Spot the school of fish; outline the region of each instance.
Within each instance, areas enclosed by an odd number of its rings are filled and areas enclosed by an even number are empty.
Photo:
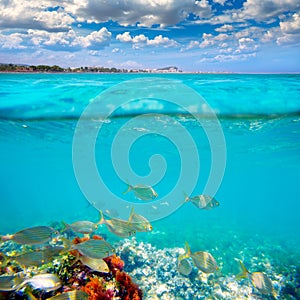
[[[3,268],[7,266],[9,262],[14,261],[24,268],[32,266],[41,266],[50,262],[64,253],[75,250],[79,253],[72,264],[79,262],[94,271],[105,273],[110,273],[108,265],[103,259],[113,254],[115,250],[111,244],[102,239],[88,239],[85,241],[74,245],[68,238],[68,232],[70,231],[76,234],[82,234],[86,237],[88,237],[103,225],[113,234],[121,238],[131,237],[138,232],[150,232],[153,228],[150,222],[143,216],[135,212],[133,206],[127,220],[115,218],[105,218],[101,210],[98,222],[85,221],[79,221],[69,224],[64,223],[64,229],[59,232],[55,229],[49,226],[35,226],[30,228],[26,228],[13,234],[5,235],[0,237],[0,243],[11,241],[17,244],[31,246],[31,250],[26,252],[13,255],[8,255],[5,253],[0,253],[0,267]],[[38,289],[46,292],[55,291],[60,289],[62,285],[61,281],[56,274],[44,273],[34,275],[30,277],[19,272],[13,275],[0,275],[0,292],[14,292],[26,287],[31,286],[27,293],[29,299],[35,299],[30,290]],[[188,243],[186,241],[184,254],[180,255],[177,260],[177,271],[184,276],[189,276],[194,267],[206,274],[220,272],[216,259],[208,252],[202,251],[192,252]],[[254,272],[250,273],[246,268],[241,260],[237,260],[242,272],[235,277],[238,279],[246,278],[250,280],[255,289],[263,295],[271,295],[277,297],[271,280],[262,272]],[[124,194],[132,191],[136,199],[143,201],[148,201],[155,200],[158,196],[153,187],[144,184],[130,185],[128,182],[128,187]],[[218,207],[220,204],[215,198],[207,195],[203,195],[189,196],[185,194],[184,203],[190,202],[199,209],[208,210]],[[79,290],[74,290],[58,294],[48,299],[88,299],[88,295],[84,292]],[[55,245],[51,244],[53,240],[61,242]]]

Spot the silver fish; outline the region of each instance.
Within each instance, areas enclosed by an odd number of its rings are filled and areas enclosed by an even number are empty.
[[[27,228],[17,232],[17,233],[10,235],[2,236],[1,238],[2,242],[9,240],[11,240],[19,244],[25,244],[29,245],[42,244],[48,242],[52,239],[52,237],[56,232],[52,227],[46,226],[34,226],[36,227]]]
[[[85,265],[91,269],[91,270],[103,273],[109,273],[110,271],[110,270],[106,262],[102,259],[88,258],[90,257],[85,256],[81,256],[77,259],[81,261],[81,263]]]
[[[141,184],[140,184],[133,186],[129,184],[127,190],[122,193],[125,194],[131,191],[134,193],[135,197],[141,200],[152,200],[156,198],[157,198],[158,195],[152,187],[147,185]]]
[[[14,260],[18,262],[20,264],[24,266],[40,266],[44,264],[46,264],[52,261],[54,256],[56,256],[63,252],[65,248],[61,246],[56,246],[48,248],[41,250],[37,250],[21,254],[17,256],[13,256],[9,257],[10,260]]]
[[[216,261],[212,255],[210,253],[202,251],[200,251],[191,254],[191,259],[192,257],[193,262],[198,269],[205,273],[212,273],[219,269],[219,268]]]
[[[101,217],[100,224],[105,224],[108,230],[112,233],[120,237],[124,237],[122,238],[129,237],[135,235],[136,231],[128,221],[119,219],[113,218],[109,220],[104,219],[104,217],[101,211],[100,210]]]
[[[65,224],[67,230],[67,228],[69,228],[75,232],[85,234],[90,234],[96,230],[97,230],[98,226],[98,223],[94,223],[89,221],[79,221],[69,224]]]
[[[147,232],[152,231],[153,228],[149,221],[143,216],[134,212],[134,208],[132,208],[128,222],[129,222],[133,229],[134,228],[136,231],[141,232]]]
[[[239,262],[241,270],[241,273],[237,275],[237,279],[245,278],[249,278],[251,281],[253,285],[261,294],[266,295],[272,295],[276,298],[277,296],[271,280],[269,279],[265,273],[261,272],[256,272],[250,273],[246,268],[241,260],[237,259],[235,259]]]
[[[62,286],[62,284],[60,280],[56,274],[51,274],[45,273],[47,274],[39,274],[32,277],[33,278],[26,279],[16,288],[19,289],[28,284],[34,289],[38,289],[42,290],[46,292],[54,291],[58,289]]]
[[[47,299],[51,300],[86,300],[90,297],[89,296],[86,292],[79,290],[73,290],[75,291],[71,291],[57,295],[54,296],[50,298]]]
[[[25,280],[16,275],[6,275],[4,276],[0,276],[0,291],[13,291],[17,289],[19,285]]]
[[[77,250],[83,255],[91,258],[95,258],[98,259],[107,257],[113,254],[115,250],[114,249],[109,243],[103,240],[97,240],[91,239],[93,240],[88,240],[84,242],[70,246],[72,250]]]
[[[187,242],[185,244],[185,254],[181,255],[178,259],[184,259],[190,257],[191,257],[194,264],[198,269],[205,273],[212,273],[219,269],[219,268],[216,261],[212,255],[210,253],[202,251],[195,252],[191,252],[190,248]]]
[[[183,258],[185,259],[179,259],[178,261],[177,268],[178,272],[185,276],[188,276],[192,271],[192,266],[188,258]]]
[[[214,198],[210,196],[206,195],[199,195],[192,197],[190,197],[186,195],[185,202],[190,202],[198,208],[208,210],[219,206],[220,205],[218,201]]]

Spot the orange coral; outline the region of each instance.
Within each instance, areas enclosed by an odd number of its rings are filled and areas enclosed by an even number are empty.
[[[117,269],[115,277],[120,286],[120,290],[121,298],[125,300],[141,300],[143,296],[143,294],[139,287],[134,283],[129,275],[123,271],[118,271]]]
[[[122,271],[124,267],[124,262],[120,257],[115,254],[112,255],[103,259],[107,264],[109,268],[112,272],[115,276],[115,274],[117,270]]]
[[[93,234],[92,239],[99,240],[104,240],[103,237],[102,237],[99,235],[94,235]]]
[[[109,290],[106,290],[101,281],[97,278],[91,278],[89,282],[83,287],[82,286],[82,290],[89,294],[89,300],[109,300],[113,299],[113,291]]]

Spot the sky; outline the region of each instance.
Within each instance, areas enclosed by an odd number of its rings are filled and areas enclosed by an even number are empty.
[[[269,72],[273,73],[300,72],[300,0],[60,0],[0,0],[0,63],[7,63],[59,65],[63,67],[98,66],[132,69],[152,69],[170,66],[175,66],[184,71],[223,72]]]

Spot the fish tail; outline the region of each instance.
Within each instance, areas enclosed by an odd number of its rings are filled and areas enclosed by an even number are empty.
[[[95,224],[100,225],[105,224],[105,221],[104,216],[102,211],[100,209],[99,214],[99,216],[100,218],[98,222]]]
[[[128,180],[126,180],[127,186],[128,184],[127,190],[124,191],[123,194],[126,194],[132,190],[133,186],[131,185],[130,184]]]
[[[192,253],[189,245],[188,242],[185,242],[185,255],[186,253],[187,257],[190,257]]]
[[[65,249],[66,250],[62,250],[61,253],[61,254],[67,252],[71,249],[71,242],[67,239],[63,237],[61,239],[62,243],[63,241],[63,246]]]
[[[189,195],[185,192],[183,192],[184,196],[184,199],[182,204],[183,204],[189,201],[190,199]]]
[[[241,272],[238,274],[236,276],[237,279],[247,278],[249,274],[249,272],[246,268],[242,261],[238,259],[234,259],[237,261],[238,261],[241,269]]]
[[[12,240],[14,235],[6,235],[4,236],[0,236],[0,243],[6,242],[7,241]]]

